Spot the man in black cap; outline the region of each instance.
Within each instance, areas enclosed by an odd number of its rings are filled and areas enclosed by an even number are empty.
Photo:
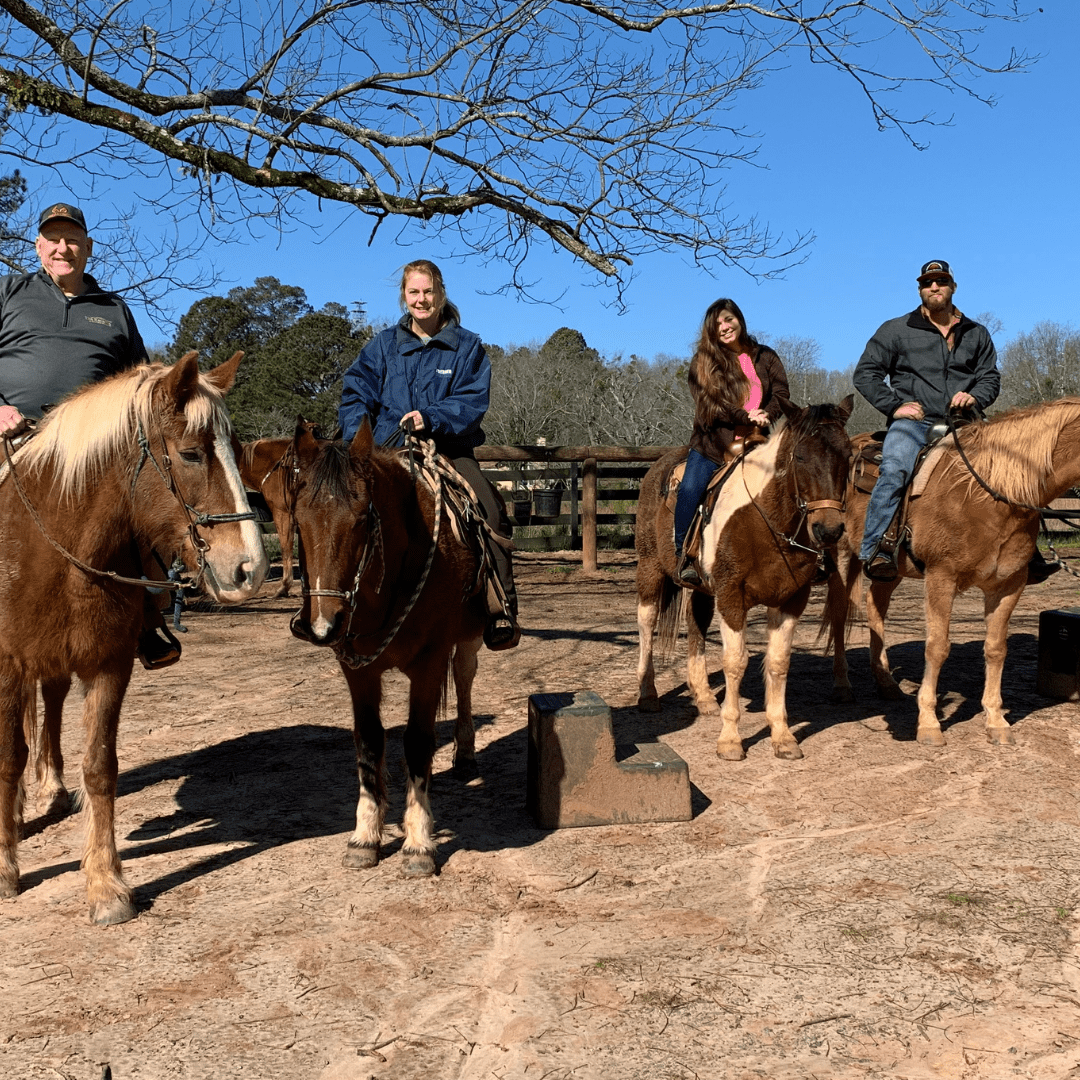
[[[880,545],[932,424],[947,419],[950,409],[988,408],[999,395],[1000,381],[994,346],[987,328],[968,318],[951,303],[957,287],[948,262],[933,259],[922,266],[917,281],[921,305],[909,314],[884,323],[870,339],[855,369],[854,383],[859,392],[888,419],[879,476],[868,503],[864,535],[859,554],[868,578],[893,581],[897,574],[895,552]]]
[[[37,272],[0,277],[0,437],[13,437],[25,431],[28,420],[38,420],[46,410],[78,387],[147,361],[147,353],[130,309],[118,295],[103,291],[85,270],[93,249],[82,210],[68,202],[51,203],[40,216],[36,250],[42,266]],[[146,668],[164,667],[180,658],[179,644],[159,637],[155,628],[165,626],[158,610],[148,602],[147,622],[139,642],[139,657]]]

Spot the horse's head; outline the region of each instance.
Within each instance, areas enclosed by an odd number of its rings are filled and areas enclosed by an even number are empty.
[[[196,353],[190,352],[169,369],[154,369],[135,395],[135,412],[140,428],[140,463],[131,487],[137,514],[146,518],[141,529],[159,553],[178,552],[191,570],[202,569],[204,584],[214,598],[223,603],[237,603],[255,594],[262,585],[268,567],[260,533],[253,519],[237,464],[238,443],[222,399],[234,381],[242,352],[206,374],[199,373]]]
[[[844,532],[844,507],[851,447],[845,428],[854,404],[854,395],[848,395],[839,405],[825,404],[785,408],[789,424],[784,435],[790,440],[791,455],[790,481],[794,495],[801,511],[805,508],[810,541],[820,549],[835,545]]]
[[[292,445],[291,496],[298,540],[303,602],[290,624],[293,635],[320,645],[332,645],[348,627],[362,591],[362,580],[370,568],[373,579],[381,579],[385,564],[378,517],[371,503],[373,438],[366,418],[351,444],[318,439],[312,426],[298,421]]]

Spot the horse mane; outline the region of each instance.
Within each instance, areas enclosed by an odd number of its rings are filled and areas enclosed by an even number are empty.
[[[353,476],[353,470],[348,444],[342,440],[338,440],[321,447],[314,463],[314,474],[312,478],[312,494],[318,496],[324,489],[332,500],[349,501],[355,496],[350,489],[350,482]]]
[[[1080,398],[1069,397],[1010,410],[994,417],[986,424],[970,424],[959,430],[959,437],[972,466],[987,483],[1011,501],[1038,505],[1042,498],[1044,482],[1051,473],[1054,450],[1063,428],[1080,417]],[[971,487],[970,494],[990,498],[968,471],[958,454],[952,454],[950,461],[954,474],[958,469]]]
[[[77,390],[47,414],[23,452],[23,460],[30,469],[40,470],[52,465],[55,471],[54,483],[60,496],[76,498],[86,493],[106,466],[116,455],[131,451],[135,445],[140,427],[150,436],[154,429],[155,405],[153,394],[172,369],[160,363],[139,365]],[[231,422],[219,389],[201,376],[198,385],[185,406],[186,430],[199,432],[211,427],[231,431]]]

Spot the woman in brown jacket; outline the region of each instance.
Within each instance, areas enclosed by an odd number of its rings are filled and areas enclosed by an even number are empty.
[[[683,552],[685,537],[711,477],[725,459],[725,454],[740,450],[732,445],[754,432],[766,428],[782,414],[784,404],[790,404],[786,371],[777,353],[748,336],[743,313],[733,300],[721,297],[708,307],[689,373],[689,386],[695,402],[695,418],[685,473],[678,492],[675,516],[676,578],[689,586],[701,583],[699,573]]]

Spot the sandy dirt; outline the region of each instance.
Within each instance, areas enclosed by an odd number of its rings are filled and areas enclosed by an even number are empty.
[[[1038,697],[1035,686],[1039,610],[1077,604],[1080,590],[1064,573],[1026,592],[1012,621],[1005,694],[1018,745],[994,749],[981,731],[981,596],[957,602],[952,653],[940,680],[947,747],[937,751],[914,744],[915,701],[880,702],[868,678],[865,628],[856,628],[851,658],[856,704],[830,705],[831,665],[814,643],[823,592],[817,592],[800,627],[788,698],[805,760],[782,763],[770,754],[759,669],[764,613],[754,612],[746,693],[748,759],[734,764],[715,758],[719,719],[697,719],[683,686],[683,658],[659,671],[660,716],[635,710],[636,629],[633,555],[601,552],[601,571],[585,576],[571,555],[523,554],[518,561],[525,639],[512,653],[483,653],[476,691],[479,779],[465,785],[450,775],[452,719],[441,720],[432,797],[440,837],[438,877],[418,882],[401,878],[403,680],[393,679],[386,700],[393,824],[383,863],[368,873],[340,867],[357,797],[347,695],[333,656],[290,637],[286,623],[296,601],[271,599],[275,583],[242,609],[189,613],[183,662],[161,673],[136,672],[122,718],[117,832],[126,873],[142,910],[131,924],[103,929],[89,925],[80,868],[81,818],[45,821],[30,814],[20,851],[23,892],[0,905],[0,1059],[4,1080],[99,1080],[107,1062],[115,1079],[242,1077],[299,1080],[536,1080],[906,1078],[1080,1078],[1080,815],[1076,795],[1080,733],[1077,706]],[[529,694],[594,689],[612,706],[617,742],[661,738],[689,762],[695,818],[687,823],[541,831],[524,812]],[[920,585],[906,582],[897,593],[891,625],[892,664],[910,695],[922,670]],[[72,710],[64,737],[68,785],[77,785],[81,730]],[[710,669],[719,671],[719,636],[712,634]]]

